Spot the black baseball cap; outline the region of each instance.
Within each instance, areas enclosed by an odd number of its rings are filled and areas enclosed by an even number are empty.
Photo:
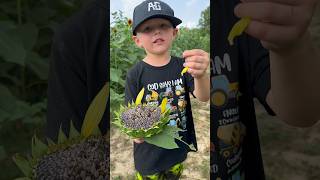
[[[167,4],[159,0],[145,0],[140,4],[135,7],[133,14],[133,23],[132,27],[133,35],[136,35],[136,31],[135,33],[136,28],[140,25],[145,21],[152,18],[164,18],[170,21],[174,27],[175,27],[181,23],[182,21],[178,18],[174,16],[174,12],[172,8]]]

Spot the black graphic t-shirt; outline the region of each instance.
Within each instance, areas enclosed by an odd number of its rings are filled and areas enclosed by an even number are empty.
[[[107,11],[107,0],[94,0],[89,2],[84,7],[69,18],[55,30],[52,46],[52,52],[50,60],[50,70],[48,78],[47,113],[45,132],[46,136],[57,142],[59,129],[61,127],[64,133],[68,135],[69,133],[71,119],[76,129],[80,132],[87,109],[94,98],[104,85],[110,78],[109,57],[108,53],[109,43],[108,45],[109,29],[106,22],[109,22]],[[109,109],[110,101],[108,101],[106,110],[99,125],[101,131],[104,135],[108,131],[110,122]]]
[[[171,108],[170,119],[167,125],[176,126],[186,131],[180,133],[184,141],[197,147],[194,127],[191,109],[189,94],[193,92],[194,88],[193,78],[187,72],[182,76],[180,74],[183,68],[184,59],[172,57],[169,63],[160,67],[155,67],[148,64],[143,61],[138,62],[135,66],[130,69],[127,74],[125,92],[125,99],[126,103],[134,100],[141,89],[144,87],[145,89],[143,100],[146,104],[160,105],[163,98],[168,98],[167,108]],[[161,148],[146,142],[139,144],[134,143],[134,157],[135,167],[142,175],[150,175],[168,169],[172,166],[185,160],[190,149],[184,144],[179,141],[176,141],[179,146],[179,148],[171,150]]]
[[[212,46],[211,77],[211,123],[210,127],[211,135],[211,159],[210,163],[211,167],[211,179],[234,180],[238,180],[242,179],[249,180],[258,180],[265,179],[260,149],[259,139],[254,108],[253,98],[257,98],[264,106],[270,114],[274,114],[267,104],[265,99],[270,88],[270,80],[269,57],[268,51],[262,47],[259,41],[245,34],[235,39],[235,44],[231,47],[227,40],[228,34],[238,19],[234,16],[233,9],[239,1],[233,0],[215,0],[211,6],[213,34],[211,37]]]

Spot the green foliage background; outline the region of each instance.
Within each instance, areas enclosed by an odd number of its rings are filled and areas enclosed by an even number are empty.
[[[111,72],[110,76],[111,78],[111,112],[114,112],[114,110],[118,109],[119,105],[124,102],[124,96],[125,80],[128,69],[136,63],[144,58],[145,54],[143,49],[137,47],[134,42],[131,38],[132,34],[130,23],[131,20],[123,16],[123,13],[121,11],[112,13],[114,21],[110,26],[110,52],[111,60],[110,58]],[[209,53],[210,47],[210,36],[207,29],[209,21],[207,18],[206,14],[209,14],[209,8],[206,8],[207,13],[203,13],[199,22],[201,22],[197,28],[192,28],[192,29],[183,27],[179,28],[178,36],[174,42],[171,51],[171,55],[181,57],[184,50],[195,49],[202,49]]]
[[[53,35],[58,25],[87,3],[87,0],[0,0],[0,179],[12,179],[22,175],[22,174],[14,164],[11,157],[15,152],[24,153],[30,153],[31,136],[36,132],[39,136],[43,135],[43,130],[46,108],[46,96],[50,54]]]

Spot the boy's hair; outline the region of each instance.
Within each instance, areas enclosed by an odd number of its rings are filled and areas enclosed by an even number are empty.
[[[182,21],[178,18],[174,16],[174,12],[172,8],[167,4],[159,0],[146,0],[141,3],[135,7],[133,14],[133,23],[132,27],[133,35],[136,35],[136,31],[137,27],[143,23],[145,21],[152,18],[163,18],[169,20],[173,26],[174,27],[175,27],[181,23]]]

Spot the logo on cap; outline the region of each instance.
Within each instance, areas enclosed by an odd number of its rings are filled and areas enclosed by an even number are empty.
[[[161,10],[160,2],[149,2],[148,5],[148,13],[152,7],[153,12],[155,10]]]

